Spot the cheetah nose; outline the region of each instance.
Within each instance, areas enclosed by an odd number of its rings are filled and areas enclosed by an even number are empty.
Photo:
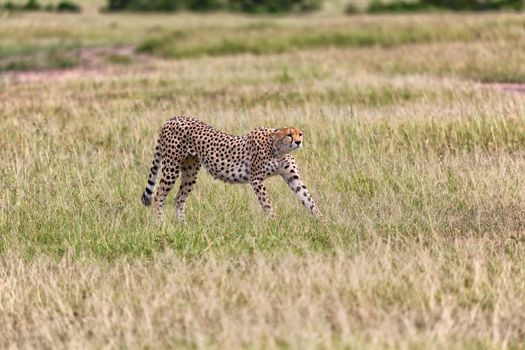
[[[301,141],[295,141],[295,144],[300,145],[301,143]]]

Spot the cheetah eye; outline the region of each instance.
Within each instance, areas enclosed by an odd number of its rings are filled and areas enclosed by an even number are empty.
[[[300,133],[299,136],[302,137],[303,135],[303,133]]]
[[[291,137],[292,137],[292,134],[291,133],[286,136]]]

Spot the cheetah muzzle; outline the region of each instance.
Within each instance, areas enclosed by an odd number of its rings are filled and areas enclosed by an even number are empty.
[[[280,175],[307,209],[314,215],[321,217],[321,213],[309,193],[306,186],[302,180],[295,160],[290,152],[303,146],[303,134],[301,130],[294,128],[275,129],[262,127],[253,130],[246,136],[235,136],[224,133],[196,119],[188,117],[174,117],[163,125],[156,147],[148,182],[142,197],[143,204],[147,206],[151,205],[153,192],[159,171],[161,170],[160,181],[154,198],[159,222],[163,220],[163,206],[167,196],[180,175],[180,188],[175,200],[177,216],[182,223],[185,219],[184,208],[186,198],[193,189],[200,167],[204,166],[213,177],[228,183],[250,183],[255,192],[260,203],[267,215],[274,217],[272,205],[263,183],[266,178],[276,175]]]

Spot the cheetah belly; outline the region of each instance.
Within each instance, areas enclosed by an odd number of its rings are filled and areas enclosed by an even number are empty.
[[[230,164],[226,164],[223,166],[219,166],[202,163],[207,170],[215,179],[223,181],[223,182],[235,184],[236,183],[246,183],[249,181],[250,173],[250,169],[249,164],[245,163],[238,165]]]

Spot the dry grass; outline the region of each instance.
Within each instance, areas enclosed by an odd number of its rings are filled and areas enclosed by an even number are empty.
[[[496,22],[515,24],[461,44],[447,39],[411,45],[295,49],[281,54],[243,54],[175,60],[156,59],[68,71],[0,75],[0,171],[3,190],[0,195],[0,347],[121,348],[210,348],[522,348],[525,344],[524,245],[525,97],[481,86],[477,80],[520,80],[524,72],[519,62],[523,49],[515,23],[525,23],[523,15],[449,16],[480,27]],[[279,217],[276,221],[265,220],[250,188],[214,182],[203,170],[188,201],[186,226],[177,224],[172,206],[168,206],[165,226],[156,227],[152,213],[139,203],[161,122],[175,114],[192,114],[223,130],[240,134],[260,125],[296,125],[306,132],[306,148],[296,155],[306,181],[328,220],[324,224],[310,218],[279,178],[267,183]],[[344,29],[347,18],[269,18],[285,28],[300,27],[336,23]],[[159,20],[160,26],[168,26],[169,16],[140,17],[86,14],[102,21],[123,21],[130,28]],[[376,20],[397,23],[393,28],[405,28],[405,17],[359,17],[373,27]],[[259,19],[239,17],[225,24],[223,29],[260,23]],[[2,22],[0,26],[23,26],[29,16]],[[429,15],[407,21],[443,21]],[[187,22],[193,17],[176,16]],[[206,21],[221,21],[211,15]]]
[[[513,264],[512,257],[524,254],[517,244],[499,240],[459,239],[452,242],[437,240],[427,249],[412,243],[400,251],[378,241],[353,254],[337,252],[332,256],[306,255],[223,257],[208,255],[198,260],[188,261],[170,253],[159,255],[152,261],[119,260],[111,264],[89,260],[72,260],[66,257],[59,261],[40,256],[25,264],[14,254],[3,258],[0,270],[3,285],[1,296],[4,317],[0,321],[2,328],[2,347],[15,344],[24,347],[56,347],[58,342],[68,348],[130,347],[265,348],[337,348],[341,346],[379,348],[387,346],[466,348],[517,346],[523,335],[523,309],[514,303],[525,298],[523,269]]]

